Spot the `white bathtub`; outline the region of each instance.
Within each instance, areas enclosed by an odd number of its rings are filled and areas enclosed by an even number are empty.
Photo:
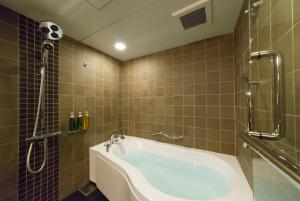
[[[135,137],[126,136],[124,140],[120,140],[120,142],[115,144],[111,147],[109,152],[107,152],[103,143],[90,148],[90,180],[96,184],[100,191],[111,201],[184,201],[199,200],[222,201],[253,201],[252,192],[240,167],[236,158],[233,156],[206,151],[167,144]],[[221,176],[227,181],[230,188],[230,191],[223,195],[212,199],[188,199],[165,193],[152,185],[143,173],[135,166],[123,159],[124,154],[133,153],[137,151],[144,151],[142,153],[152,153],[173,160],[183,161],[183,163],[207,167]]]

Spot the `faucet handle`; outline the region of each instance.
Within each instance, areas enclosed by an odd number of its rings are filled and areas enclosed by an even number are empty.
[[[104,146],[109,146],[110,144],[110,140],[106,140],[104,144]]]

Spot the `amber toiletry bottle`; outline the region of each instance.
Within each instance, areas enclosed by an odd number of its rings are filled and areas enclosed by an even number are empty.
[[[87,110],[85,113],[85,114],[83,122],[83,127],[84,129],[88,129],[89,127],[89,115]]]

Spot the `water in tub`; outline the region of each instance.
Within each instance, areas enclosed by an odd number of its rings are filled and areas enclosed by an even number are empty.
[[[228,180],[217,172],[206,166],[200,165],[195,165],[191,163],[174,159],[144,151],[134,151],[123,154],[121,158],[137,168],[142,172],[150,184],[164,193],[174,196],[182,198],[196,200],[206,200],[215,199],[223,196],[231,191],[231,186]]]

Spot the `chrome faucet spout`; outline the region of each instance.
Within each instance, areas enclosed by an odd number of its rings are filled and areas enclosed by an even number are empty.
[[[119,141],[119,138],[123,140],[125,139],[125,136],[122,134],[115,133],[115,130],[111,136],[110,140],[106,141],[105,145],[103,146],[106,146],[106,151],[109,152],[110,147],[115,143]]]

